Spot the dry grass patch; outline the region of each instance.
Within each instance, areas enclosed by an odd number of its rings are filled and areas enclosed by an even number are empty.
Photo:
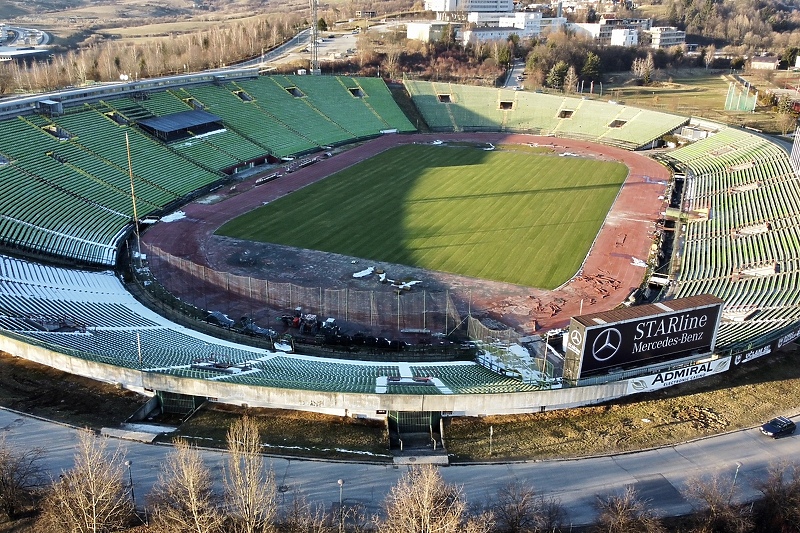
[[[146,401],[145,397],[131,391],[120,388],[110,384],[70,374],[14,356],[0,351],[0,405],[26,413],[77,426],[99,429],[106,426],[116,426],[122,422]]]
[[[260,408],[243,409],[219,404],[210,404],[181,426],[179,431],[162,440],[170,440],[174,437],[181,436],[203,446],[224,447],[227,430],[233,422],[245,413],[257,423],[262,440],[263,451],[271,454],[339,459],[358,458],[365,460],[385,461],[389,459],[388,438],[383,422],[372,421],[296,411]]]
[[[777,414],[794,414],[798,402],[796,392],[800,386],[800,369],[797,365],[798,353],[794,351],[737,368],[721,376],[678,386],[656,393],[635,396],[614,404],[517,416],[453,419],[445,431],[448,450],[455,462],[494,459],[512,460],[586,456],[629,451],[678,443],[723,432],[754,426]],[[493,430],[491,457],[489,453],[489,427]]]

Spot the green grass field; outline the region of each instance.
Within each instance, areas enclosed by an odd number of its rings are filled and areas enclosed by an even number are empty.
[[[369,259],[542,288],[555,288],[577,272],[627,174],[626,165],[580,158],[501,151],[486,151],[472,147],[406,145],[386,152],[235,219],[222,226],[216,233],[231,237],[332,252]],[[279,179],[292,180],[291,174]]]

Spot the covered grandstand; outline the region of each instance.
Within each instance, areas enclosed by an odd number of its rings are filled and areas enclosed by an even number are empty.
[[[0,179],[3,185],[0,241],[6,248],[86,265],[109,267],[116,263],[120,248],[133,226],[133,186],[139,215],[159,214],[229,179],[230,175],[263,162],[298,156],[390,133],[416,131],[381,79],[341,77],[267,76],[238,72],[230,77],[220,74],[200,79],[139,83],[124,92],[117,89],[46,98],[63,104],[57,112],[36,105],[36,101],[11,102],[0,124]],[[57,268],[3,256],[0,274],[1,349],[68,370],[123,383],[131,388],[178,392],[231,402],[373,416],[383,410],[435,410],[469,414],[512,413],[589,404],[626,395],[633,389],[625,379],[595,385],[552,390],[489,370],[475,363],[365,363],[309,357],[241,346],[196,333],[166,320],[136,302],[113,275]],[[681,212],[707,212],[707,217],[681,218],[675,229],[676,254],[662,299],[712,293],[727,302],[717,347],[725,355],[743,354],[793,332],[799,317],[800,225],[796,224],[799,190],[786,153],[764,137],[720,125],[709,125],[709,137],[663,156],[684,174]],[[634,150],[646,148],[690,121],[685,117],[571,97],[407,80],[406,87],[423,118],[434,131],[517,131],[579,139]],[[130,168],[125,138],[133,155]],[[170,124],[177,117],[192,118]]]

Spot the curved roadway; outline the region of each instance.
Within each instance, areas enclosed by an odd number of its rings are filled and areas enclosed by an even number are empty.
[[[642,497],[650,500],[649,507],[664,516],[684,514],[693,510],[679,493],[692,479],[701,476],[719,475],[736,482],[733,501],[749,501],[759,496],[752,483],[765,478],[769,464],[800,454],[800,435],[773,441],[764,437],[755,428],[725,434],[674,446],[633,453],[572,460],[552,460],[535,462],[454,466],[441,469],[444,481],[461,486],[468,502],[472,504],[488,503],[499,488],[515,479],[534,487],[539,494],[557,497],[568,511],[568,523],[579,525],[593,523],[596,514],[593,505],[597,496],[619,491],[632,484]],[[301,492],[310,503],[324,505],[326,509],[339,502],[337,479],[344,480],[344,500],[347,505],[362,504],[368,513],[377,513],[384,497],[405,471],[403,467],[345,462],[333,462],[269,457],[277,482],[289,489],[277,499],[279,504],[288,503],[294,490]],[[5,410],[0,410],[0,432],[7,443],[25,450],[38,446],[45,448],[45,466],[53,476],[71,467],[78,430]],[[131,472],[137,501],[140,506],[157,478],[169,446],[118,441],[132,463]],[[202,450],[203,456],[220,488],[224,451]]]

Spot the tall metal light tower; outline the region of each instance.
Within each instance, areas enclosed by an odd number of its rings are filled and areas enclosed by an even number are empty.
[[[320,74],[320,70],[318,56],[318,44],[319,34],[318,29],[317,0],[310,0],[311,4],[311,42],[310,51],[311,55],[310,64],[310,72],[312,75],[316,75]]]

